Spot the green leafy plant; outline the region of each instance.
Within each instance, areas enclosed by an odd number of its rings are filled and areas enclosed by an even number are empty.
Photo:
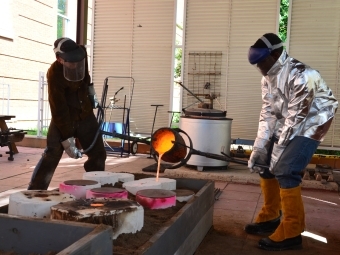
[[[340,156],[340,151],[328,150],[321,149],[317,149],[315,153],[316,154],[329,155],[333,155]]]
[[[182,62],[181,64],[182,54],[182,50],[181,48],[177,48],[176,50],[175,57],[177,63],[175,68],[174,71],[174,77],[177,78],[181,77],[181,66]]]
[[[24,131],[27,132],[27,135],[37,135],[38,131],[37,133],[37,129],[28,129]],[[46,128],[42,130],[42,136],[47,136],[48,128]]]
[[[63,17],[62,16],[58,16],[57,19],[57,38],[60,38],[64,36],[64,23],[65,21]],[[58,13],[65,16],[67,13],[66,14],[67,5],[67,1],[65,0],[58,0]]]
[[[289,0],[281,0],[280,9],[279,28],[279,36],[282,41],[285,42],[287,38],[288,21],[289,7]]]
[[[175,123],[179,123],[180,115],[180,113],[174,113],[173,119],[172,122]]]

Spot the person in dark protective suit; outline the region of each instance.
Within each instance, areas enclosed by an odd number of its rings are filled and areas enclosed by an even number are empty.
[[[55,170],[61,158],[64,151],[72,158],[76,159],[82,157],[82,155],[76,145],[75,139],[77,138],[79,142],[84,149],[88,148],[94,140],[99,125],[93,111],[98,105],[98,103],[91,79],[88,71],[87,58],[85,47],[78,45],[72,40],[68,38],[58,38],[54,44],[54,51],[56,56],[56,60],[50,67],[47,72],[48,92],[48,96],[52,117],[47,136],[47,146],[40,160],[36,166],[32,175],[28,190],[47,190]],[[85,171],[104,171],[105,167],[106,153],[103,142],[102,137],[99,135],[92,149],[86,153],[88,158],[84,165]]]
[[[261,189],[264,196],[264,204],[255,221],[245,226],[245,231],[250,234],[271,234],[267,237],[260,239],[258,247],[267,250],[285,250],[302,248],[302,239],[301,235],[305,227],[305,215],[301,192],[302,172],[310,161],[318,146],[327,133],[337,110],[338,102],[318,71],[303,63],[289,56],[283,48],[282,42],[276,34],[266,33],[249,48],[248,61],[257,68],[263,76],[261,81],[262,97],[262,108],[260,114],[257,135],[248,163],[250,172],[259,172]],[[269,169],[258,168],[254,163],[269,165]]]

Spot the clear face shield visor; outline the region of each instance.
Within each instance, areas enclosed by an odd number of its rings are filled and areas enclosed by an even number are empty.
[[[69,81],[76,82],[84,79],[85,75],[85,58],[80,61],[76,62],[68,62],[64,61],[63,64],[63,71],[65,79],[66,79]]]

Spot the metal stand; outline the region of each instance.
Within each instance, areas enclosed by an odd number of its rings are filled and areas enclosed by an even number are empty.
[[[152,105],[150,106],[155,106],[156,108],[155,107],[155,112],[153,122],[151,133],[151,138],[153,133],[155,121],[158,107],[163,106],[165,105]],[[151,156],[152,152],[152,148],[150,143],[150,154],[148,158],[154,158]]]
[[[107,123],[111,122],[112,109],[122,109],[122,134],[124,138],[121,139],[120,147],[110,147],[107,142],[105,148],[108,154],[114,154],[118,153],[122,158],[124,151],[129,156],[131,152],[131,148],[130,141],[131,143],[130,130],[130,112],[133,93],[134,87],[134,80],[132,77],[116,76],[109,76],[105,78],[103,90],[101,101],[101,105],[103,109],[110,108],[110,115],[109,119]],[[125,94],[124,99],[123,106],[115,105],[120,99],[116,99],[116,95],[125,87],[122,87],[114,93],[114,97],[110,98],[110,102],[109,106],[106,106],[106,102],[108,91],[109,85],[108,87],[108,82],[109,78],[116,79],[126,79],[130,80],[129,88],[128,88],[130,95],[128,99]],[[128,148],[124,150],[125,142],[125,138],[128,143]],[[97,118],[98,120],[98,115]]]

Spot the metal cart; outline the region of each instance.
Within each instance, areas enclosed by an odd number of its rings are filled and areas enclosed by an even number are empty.
[[[130,117],[134,86],[134,81],[133,77],[117,76],[109,76],[105,78],[101,100],[101,105],[104,112],[104,118],[100,128],[104,131],[103,137],[105,148],[108,154],[118,154],[122,157],[125,156],[129,157],[130,153],[136,154],[137,150],[137,143],[132,146],[130,134]],[[120,139],[120,146],[116,147],[110,146],[107,139],[114,137]],[[123,90],[128,92],[123,96],[118,96],[119,92]],[[108,133],[115,134],[122,134],[121,139],[116,135],[111,137]],[[107,103],[107,97],[109,97],[109,103]],[[110,85],[108,84],[110,79]]]

